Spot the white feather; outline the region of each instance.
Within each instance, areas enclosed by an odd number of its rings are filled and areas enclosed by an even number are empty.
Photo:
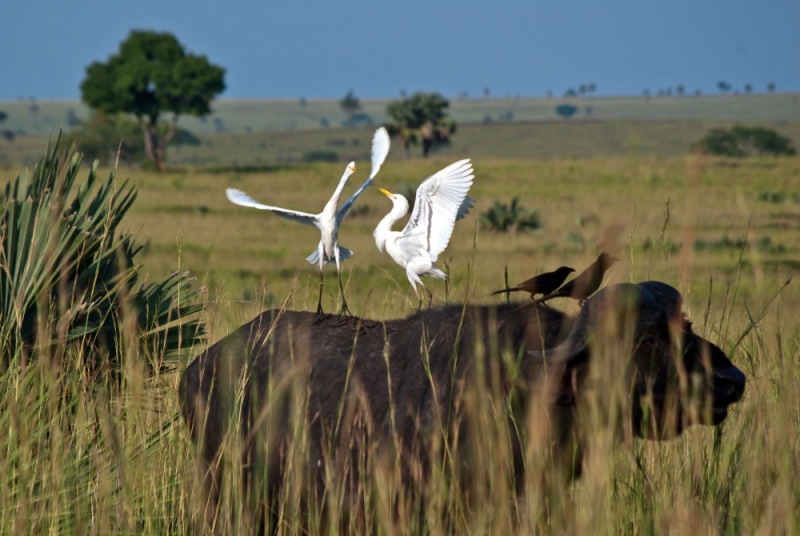
[[[272,211],[277,215],[297,222],[312,225],[318,228],[317,215],[267,205],[257,202],[244,192],[240,190],[232,188],[226,188],[225,192],[229,201],[237,205],[264,210]]]
[[[473,169],[469,160],[461,160],[447,167],[425,180],[418,188],[414,207],[411,216],[398,241],[398,246],[404,249],[425,249],[434,262],[446,247],[452,234],[454,224],[474,179]]]
[[[382,219],[373,233],[378,249],[387,252],[397,264],[405,268],[408,279],[417,293],[417,283],[423,286],[421,276],[430,276],[442,279],[446,277],[442,271],[433,266],[439,255],[446,247],[451,237],[455,221],[463,217],[475,201],[467,201],[467,194],[473,182],[474,177],[472,165],[468,159],[453,163],[425,180],[418,188],[414,207],[408,223],[401,232],[392,231],[390,226],[408,212],[408,201],[401,195],[382,190],[392,201],[393,207],[389,214]]]
[[[342,221],[352,207],[354,203],[367,187],[373,183],[376,176],[389,153],[390,147],[390,138],[387,131],[384,127],[378,128],[373,136],[371,154],[371,170],[370,175],[362,185],[357,189],[355,193],[342,204],[337,214],[337,224],[340,225]]]

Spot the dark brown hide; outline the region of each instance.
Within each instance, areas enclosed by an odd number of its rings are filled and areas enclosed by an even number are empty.
[[[470,434],[476,433],[459,414],[466,392],[476,387],[492,396],[510,397],[516,423],[547,414],[554,443],[566,459],[580,464],[578,443],[582,392],[584,384],[610,372],[624,381],[623,414],[630,417],[621,425],[638,436],[662,438],[675,436],[692,423],[717,424],[727,416],[727,407],[742,397],[746,378],[717,346],[694,334],[682,315],[680,293],[662,282],[610,286],[588,300],[575,320],[539,304],[451,305],[420,312],[408,318],[384,322],[292,311],[267,311],[203,352],[185,371],[180,386],[181,406],[199,452],[201,468],[212,507],[216,502],[220,476],[217,460],[226,433],[233,431],[243,437],[243,468],[259,467],[267,476],[268,492],[274,494],[283,477],[285,455],[293,424],[300,418],[307,428],[309,480],[322,490],[326,465],[345,478],[354,479],[352,470],[366,453],[400,453],[404,477],[412,481],[425,477],[432,436],[458,437],[459,448],[470,448]],[[518,479],[524,472],[524,433],[511,433],[515,475]]]

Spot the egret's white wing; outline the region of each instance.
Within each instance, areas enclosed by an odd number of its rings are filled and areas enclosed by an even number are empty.
[[[373,136],[371,154],[371,170],[369,178],[357,189],[355,193],[342,204],[337,213],[337,227],[347,214],[356,200],[363,192],[368,187],[373,183],[375,177],[379,171],[387,156],[390,148],[390,138],[387,131],[384,127],[379,127]]]
[[[319,226],[317,215],[310,214],[262,204],[255,201],[247,194],[241,190],[230,188],[226,188],[226,195],[229,201],[235,204],[242,206],[271,211],[277,215],[290,220],[313,226],[318,228]]]
[[[386,128],[380,126],[376,131],[373,137],[371,152],[371,170],[370,177],[373,178],[376,176],[389,153],[390,147],[390,138]]]
[[[397,242],[398,246],[411,251],[421,248],[427,251],[434,261],[446,247],[452,234],[454,224],[474,178],[472,166],[468,158],[454,163],[426,179],[417,190],[416,201],[409,221]]]

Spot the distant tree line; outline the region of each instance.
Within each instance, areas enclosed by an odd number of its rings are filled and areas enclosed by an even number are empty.
[[[167,160],[166,149],[170,143],[199,144],[195,136],[178,128],[177,123],[181,115],[191,115],[204,118],[211,113],[210,102],[225,89],[223,68],[209,62],[205,56],[188,53],[173,35],[165,32],[134,30],[120,45],[119,51],[103,62],[94,62],[87,67],[86,76],[81,85],[81,99],[92,109],[88,121],[80,122],[74,113],[68,117],[68,124],[75,127],[70,137],[77,141],[88,158],[99,159],[105,163],[116,162],[134,163],[144,159],[156,169],[165,169]],[[420,147],[425,158],[438,147],[449,144],[458,127],[448,114],[449,101],[440,94],[433,92],[418,92],[408,96],[403,89],[400,100],[389,103],[386,112],[391,120],[386,126],[392,136],[399,137],[408,156],[413,147]],[[340,100],[340,106],[346,117],[342,126],[374,125],[373,117],[363,111],[360,100],[352,89]],[[564,97],[584,97],[597,94],[597,85],[593,82],[586,82],[565,90]],[[560,102],[555,107],[555,115],[567,119],[579,113],[578,105]],[[733,86],[724,80],[716,85],[721,93],[732,92]],[[674,89],[674,95],[683,96],[686,92],[685,87],[679,83]],[[215,118],[216,131],[226,130],[220,119]],[[659,96],[673,95],[673,88],[658,91]],[[744,93],[752,93],[753,85],[744,84]],[[490,87],[484,87],[483,98],[490,98]],[[31,97],[31,114],[39,110]],[[771,82],[766,86],[769,92],[775,92],[775,84]],[[314,158],[331,158],[330,154],[314,154]],[[592,106],[585,106],[584,113],[591,117]],[[513,120],[513,112],[508,112],[502,119]],[[331,123],[325,118],[320,124],[328,127]],[[5,113],[0,110],[0,123],[6,118]],[[306,106],[306,98],[300,98],[300,106]],[[645,96],[650,97],[650,90],[645,90]]]

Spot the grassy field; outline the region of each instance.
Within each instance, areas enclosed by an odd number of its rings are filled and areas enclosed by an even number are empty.
[[[435,155],[438,159],[482,158],[515,160],[614,157],[678,157],[687,154],[691,145],[712,128],[746,124],[771,128],[790,139],[795,147],[800,147],[800,120],[788,121],[676,120],[647,121],[636,119],[616,120],[520,121],[467,124],[460,126],[450,145],[437,148]],[[179,173],[218,169],[256,170],[302,163],[310,153],[325,152],[344,165],[350,160],[368,161],[373,127],[295,130],[283,132],[233,132],[200,134],[200,145],[171,147],[168,155],[170,164]],[[0,141],[0,168],[6,168],[10,176],[18,166],[34,166],[49,138],[55,140],[54,136],[19,136],[12,143]],[[390,158],[397,160],[406,159],[402,148],[395,139]],[[411,150],[411,159],[421,159],[419,147]]]
[[[472,292],[481,297],[502,283],[503,266],[508,264],[512,281],[545,269],[562,260],[578,266],[589,261],[600,248],[622,253],[630,260],[616,269],[622,280],[665,277],[674,259],[695,258],[679,276],[686,290],[706,290],[710,278],[718,279],[717,293],[746,270],[751,285],[772,284],[798,267],[800,247],[794,236],[800,226],[800,202],[795,178],[800,172],[797,159],[734,161],[684,158],[601,158],[582,160],[511,161],[475,159],[476,178],[472,193],[478,202],[469,217],[460,223],[443,259],[452,266],[451,296],[458,300],[467,297],[466,280],[469,270],[481,276]],[[148,242],[141,262],[158,276],[180,267],[203,276],[214,298],[222,291],[226,299],[243,299],[262,286],[279,299],[289,292],[295,272],[313,293],[317,271],[303,260],[316,244],[318,231],[261,212],[231,205],[224,197],[224,187],[236,187],[265,202],[315,212],[325,203],[341,167],[332,163],[282,168],[270,173],[184,173],[132,176],[141,193],[128,221],[133,231]],[[361,196],[356,214],[341,229],[340,242],[357,253],[353,260],[343,265],[351,294],[362,300],[377,289],[389,287],[407,299],[410,291],[404,273],[376,250],[371,232],[391,204],[373,188]],[[477,216],[497,200],[508,202],[517,195],[525,207],[538,211],[543,229],[519,234],[498,234],[479,229]],[[450,162],[439,159],[387,162],[378,178],[378,185],[394,191],[416,183]],[[368,162],[357,162],[361,166],[344,195],[348,195],[367,174]],[[384,316],[366,301],[363,310],[370,316]],[[334,282],[335,269],[326,272]],[[651,259],[641,266],[642,257]]]
[[[800,296],[794,283],[779,293],[782,284],[800,270],[800,158],[731,160],[685,156],[682,138],[669,132],[698,127],[693,122],[636,123],[600,122],[507,125],[507,131],[459,130],[457,144],[427,160],[404,158],[396,146],[376,181],[389,190],[417,183],[461,155],[474,158],[476,208],[456,228],[450,245],[437,263],[451,275],[448,283],[429,281],[436,305],[445,301],[493,302],[490,292],[503,286],[506,266],[511,284],[566,263],[580,270],[603,249],[621,257],[609,275],[610,283],[659,279],[680,289],[696,331],[718,344],[748,376],[747,392],[719,432],[695,427],[676,440],[661,443],[634,440],[612,448],[598,429],[598,445],[584,478],[550,499],[548,514],[532,495],[511,508],[507,488],[485,499],[480,511],[464,515],[463,526],[476,533],[540,532],[586,534],[791,534],[800,531],[800,367]],[[189,436],[178,415],[176,372],[147,378],[131,353],[120,391],[94,384],[77,370],[52,370],[44,360],[23,370],[4,371],[0,377],[0,428],[8,431],[0,440],[0,534],[47,533],[102,534],[196,534],[201,509]],[[277,165],[254,173],[187,168],[160,176],[136,170],[119,171],[139,188],[139,197],[125,223],[146,246],[139,259],[146,274],[155,279],[175,270],[190,270],[206,288],[211,343],[263,310],[285,302],[293,309],[314,310],[319,272],[303,260],[319,240],[316,230],[228,203],[223,194],[226,185],[243,189],[262,202],[314,212],[324,205],[344,164]],[[343,265],[349,304],[355,314],[381,319],[404,316],[418,307],[403,270],[376,249],[370,232],[391,206],[374,188],[366,192],[342,228],[339,242],[357,253]],[[512,196],[541,216],[542,230],[501,235],[479,227],[478,216],[496,200],[509,202]],[[344,193],[348,195],[368,175],[368,131],[358,130],[359,141],[341,159],[356,158],[359,170]],[[335,268],[325,270],[325,309],[338,307]],[[417,533],[416,529],[378,519],[381,533]],[[675,148],[655,155],[641,146],[673,143]],[[448,508],[445,488],[430,509]],[[630,149],[605,155],[604,146],[617,143]],[[433,518],[420,532],[440,533]],[[661,137],[643,136],[648,128],[661,129]],[[578,310],[574,303],[557,303],[570,312]],[[787,125],[797,140],[797,120]],[[540,143],[549,147],[547,154],[535,151]],[[487,142],[486,132],[504,135]]]
[[[513,159],[612,156],[676,156],[685,154],[691,144],[713,127],[727,127],[741,123],[773,128],[800,147],[800,94],[754,94],[647,98],[641,97],[551,98],[452,99],[449,113],[460,126],[452,145],[440,149],[441,158],[485,157]],[[205,118],[182,117],[179,125],[200,137],[200,145],[173,146],[169,154],[170,165],[179,167],[238,166],[259,167],[300,163],[311,152],[325,152],[345,163],[350,160],[368,158],[369,144],[374,127],[342,128],[346,118],[337,100],[283,101],[232,101],[222,99],[213,104],[214,113]],[[40,101],[21,100],[0,102],[0,109],[8,115],[0,129],[14,134],[13,141],[0,138],[0,167],[32,166],[38,159],[43,145],[61,130],[68,132],[72,125],[88,116],[88,109],[78,101]],[[377,124],[387,121],[385,111],[388,100],[363,100],[361,109]],[[580,111],[570,120],[559,119],[554,111],[557,103],[575,102]]]
[[[792,93],[770,94],[687,96],[683,97],[659,97],[513,98],[450,98],[450,115],[459,123],[483,123],[491,121],[545,121],[558,119],[554,107],[561,103],[571,103],[579,107],[575,119],[702,120],[760,121],[800,121],[800,95]],[[338,100],[238,100],[218,99],[213,104],[213,113],[205,118],[183,117],[180,125],[197,134],[220,132],[263,132],[321,128],[324,123],[333,128],[341,127],[347,117],[342,111]],[[9,115],[0,127],[25,135],[46,135],[60,128],[68,129],[76,120],[84,120],[88,115],[88,108],[79,101],[33,101],[29,100],[0,101],[0,109]],[[387,120],[386,107],[390,100],[363,99],[361,112],[368,115],[378,124]]]

